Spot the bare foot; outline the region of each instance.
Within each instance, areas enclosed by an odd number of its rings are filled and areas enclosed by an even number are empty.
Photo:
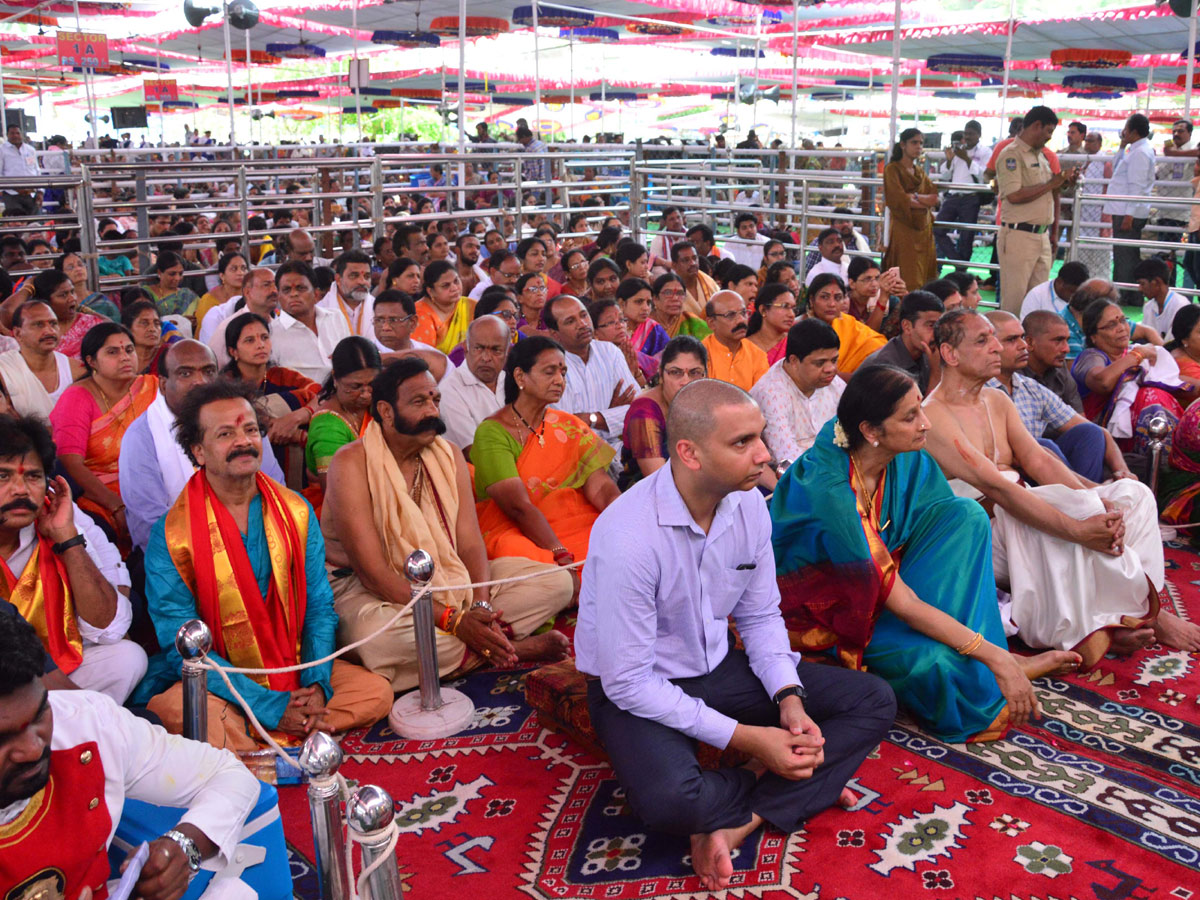
[[[1065,674],[1076,670],[1082,661],[1081,656],[1073,651],[1051,650],[1029,657],[1012,654],[1014,658],[1025,674],[1030,679],[1052,674]]]
[[[1177,650],[1190,651],[1200,651],[1200,627],[1195,624],[1186,622],[1175,615],[1164,610],[1159,612],[1159,614],[1152,630],[1158,642]]]
[[[520,661],[542,661],[555,662],[566,658],[569,654],[570,644],[569,640],[561,631],[551,630],[541,634],[533,635],[521,640],[513,642],[513,647]]]
[[[858,798],[848,787],[844,787],[839,797],[838,805],[845,809],[850,809],[858,802]]]
[[[762,824],[762,818],[755,813],[748,824],[737,828],[723,829],[707,834],[695,834],[690,837],[692,866],[701,881],[701,885],[707,890],[723,890],[729,885],[733,873],[732,850],[740,846],[747,836]]]
[[[1118,656],[1128,656],[1151,645],[1155,640],[1155,629],[1148,628],[1132,629],[1122,628],[1113,630],[1110,652]],[[1160,612],[1159,619],[1170,614]]]

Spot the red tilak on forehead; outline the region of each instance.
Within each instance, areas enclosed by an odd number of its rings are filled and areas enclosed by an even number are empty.
[[[235,421],[235,425],[241,426],[246,418],[245,413],[238,415]]]

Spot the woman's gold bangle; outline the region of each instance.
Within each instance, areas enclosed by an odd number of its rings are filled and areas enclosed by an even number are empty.
[[[977,632],[970,640],[960,647],[955,649],[959,655],[970,656],[984,641],[983,633]]]

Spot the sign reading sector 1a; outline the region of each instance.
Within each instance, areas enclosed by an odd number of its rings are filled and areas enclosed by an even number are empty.
[[[57,36],[57,52],[60,65],[64,67],[102,69],[106,69],[110,67],[108,40],[107,35],[96,33],[70,32],[58,31]]]
[[[144,79],[143,83],[145,99],[149,102],[159,102],[179,99],[177,81],[173,79]]]

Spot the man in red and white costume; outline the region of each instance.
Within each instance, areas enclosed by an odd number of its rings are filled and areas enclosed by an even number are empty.
[[[42,645],[32,627],[16,615],[0,615],[0,889],[4,900],[63,897],[67,900],[101,900],[108,897],[109,862],[107,852],[127,799],[186,809],[177,825],[153,841],[132,895],[147,900],[179,900],[198,866],[220,873],[230,867],[247,818],[259,799],[259,784],[232,753],[172,735],[121,708],[106,695],[88,691],[47,690],[41,678],[46,663]],[[256,896],[240,878],[216,875],[204,895],[205,900]]]

